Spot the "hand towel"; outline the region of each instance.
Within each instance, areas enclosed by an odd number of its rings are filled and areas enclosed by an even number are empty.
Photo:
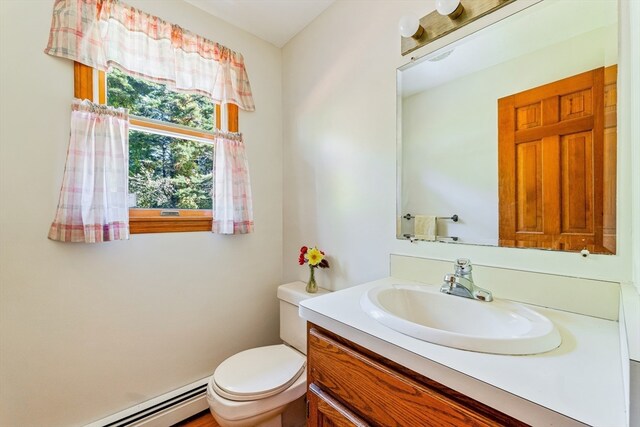
[[[437,236],[437,227],[436,216],[420,215],[416,215],[414,221],[414,238],[420,240],[435,241]]]

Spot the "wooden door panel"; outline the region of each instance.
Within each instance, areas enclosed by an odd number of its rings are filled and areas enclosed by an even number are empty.
[[[593,116],[588,116],[570,120],[560,121],[549,125],[515,131],[514,136],[515,143],[521,143],[544,138],[544,137],[561,135],[580,132],[589,131],[593,129],[595,125],[595,121]],[[547,103],[548,105],[552,103]]]
[[[548,136],[543,139],[543,145],[542,190],[542,196],[544,207],[542,220],[544,225],[543,236],[537,236],[540,243],[540,248],[553,249],[561,249],[557,243],[557,237],[561,229],[561,195],[560,188],[561,176],[560,153],[561,148],[560,143],[560,138],[556,135]]]
[[[542,109],[543,117],[543,125],[546,126],[552,125],[558,123],[560,120],[560,96],[553,96],[542,100],[543,111]]]
[[[564,95],[559,98],[561,107],[560,110],[560,120],[563,121],[593,115],[593,97],[591,89],[584,89],[586,90],[579,91]]]
[[[543,233],[543,228],[542,217],[543,211],[542,188],[542,140],[527,143],[517,144],[516,149],[516,176],[517,188],[516,192],[517,210],[516,209],[517,232],[534,232]]]
[[[593,178],[593,140],[591,132],[583,132],[575,134],[564,135],[560,138],[561,144],[561,164],[562,206],[561,210],[562,220],[561,233],[586,233],[590,234],[594,233],[593,214],[593,191],[594,187]]]
[[[527,129],[537,127],[542,124],[541,106],[540,102],[534,104],[523,106],[516,109],[516,130]]]

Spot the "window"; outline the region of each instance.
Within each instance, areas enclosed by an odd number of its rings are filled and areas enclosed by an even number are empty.
[[[130,112],[129,155],[130,234],[145,233],[187,231],[210,231],[212,226],[211,199],[213,139],[211,132],[215,128],[220,129],[222,113],[226,113],[229,131],[238,131],[238,115],[236,105],[225,105],[225,112],[217,107],[205,96],[179,93],[170,90],[165,86],[129,76],[116,69],[106,74],[75,62],[75,97],[94,99],[94,75],[97,76],[97,99],[99,103],[128,108]]]
[[[211,209],[212,166],[212,147],[208,144],[132,130],[129,134],[129,191],[131,207],[149,209]]]

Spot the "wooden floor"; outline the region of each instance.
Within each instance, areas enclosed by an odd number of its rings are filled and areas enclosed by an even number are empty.
[[[181,422],[174,425],[173,427],[219,427],[219,424],[215,420],[208,409],[187,419]]]

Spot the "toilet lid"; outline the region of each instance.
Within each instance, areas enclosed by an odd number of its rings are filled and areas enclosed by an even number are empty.
[[[292,385],[304,371],[306,366],[306,356],[283,344],[270,346],[255,348],[238,353],[228,358],[217,367],[213,375],[213,387],[219,395],[230,400],[241,401],[262,399],[277,394]]]

